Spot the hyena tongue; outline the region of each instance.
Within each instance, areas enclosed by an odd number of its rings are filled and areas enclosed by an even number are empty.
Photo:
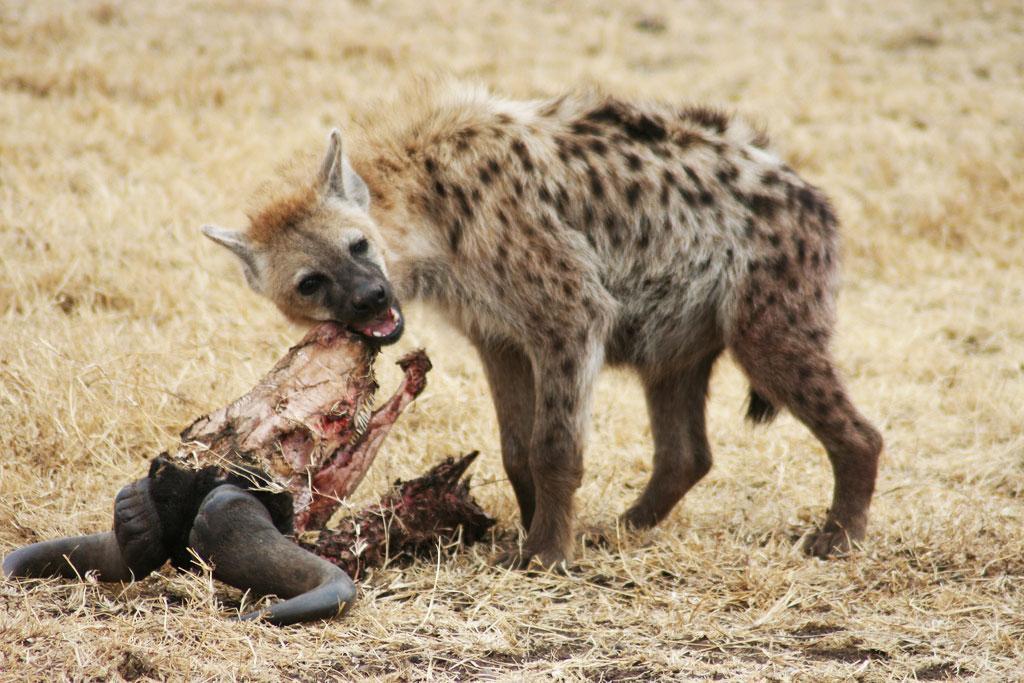
[[[387,337],[397,330],[401,321],[401,316],[396,308],[390,308],[387,312],[380,317],[365,323],[353,324],[352,328],[356,331],[366,336],[378,338]]]

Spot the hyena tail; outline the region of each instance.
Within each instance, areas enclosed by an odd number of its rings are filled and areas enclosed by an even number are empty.
[[[749,395],[749,401],[746,415],[746,419],[755,424],[767,424],[774,420],[778,413],[778,407],[762,396],[753,389],[751,389]]]

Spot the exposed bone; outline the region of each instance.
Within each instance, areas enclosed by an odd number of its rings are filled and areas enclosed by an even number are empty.
[[[378,411],[370,412],[377,384],[371,371],[376,352],[357,336],[332,323],[323,323],[307,333],[250,392],[223,408],[197,419],[181,435],[181,445],[173,459],[177,464],[197,468],[212,466],[251,478],[254,486],[274,491],[288,490],[293,496],[296,532],[323,525],[342,500],[353,492],[367,472],[379,448],[401,411],[424,389],[430,362],[423,350],[415,351],[398,361],[406,375],[396,393]]]

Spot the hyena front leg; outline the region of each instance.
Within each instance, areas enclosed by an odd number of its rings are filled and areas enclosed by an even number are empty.
[[[560,565],[571,560],[573,553],[572,519],[574,493],[581,483],[583,471],[582,454],[594,385],[603,357],[603,345],[593,336],[585,332],[577,336],[579,344],[549,342],[533,357],[535,392],[535,409],[529,463],[536,494],[536,506],[521,560],[526,562],[534,557],[547,567]]]
[[[523,351],[511,344],[499,344],[479,342],[476,345],[490,386],[500,432],[503,464],[519,504],[523,528],[528,530],[531,526],[535,505],[535,489],[529,461],[529,452],[534,416],[534,392],[533,369],[530,359]]]
[[[705,427],[705,406],[709,379],[718,351],[686,369],[644,377],[644,385],[654,442],[653,471],[645,489],[634,504],[623,515],[624,521],[631,526],[642,528],[653,526],[664,518],[692,486],[696,484],[711,468],[712,460]]]

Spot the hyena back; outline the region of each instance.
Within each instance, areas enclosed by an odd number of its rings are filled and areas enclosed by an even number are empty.
[[[648,526],[659,522],[712,465],[704,419],[707,383],[715,360],[728,347],[752,384],[749,418],[766,422],[783,406],[808,426],[826,448],[835,474],[834,500],[824,524],[808,537],[805,548],[819,557],[845,549],[864,534],[882,438],[851,404],[828,351],[837,281],[837,222],[828,200],[770,152],[764,135],[741,121],[707,108],[632,103],[589,91],[544,101],[511,102],[478,90],[452,88],[425,99],[418,109],[368,130],[350,161],[336,132],[318,178],[255,213],[247,234],[215,231],[211,235],[242,257],[250,283],[293,318],[349,320],[328,287],[314,298],[294,292],[302,274],[315,271],[332,284],[369,262],[386,275],[397,299],[424,299],[439,305],[477,347],[490,384],[500,428],[503,458],[528,534],[523,553],[550,565],[572,556],[572,498],[581,481],[583,445],[595,377],[604,362],[634,366],[644,383],[654,440],[653,473],[644,491],[624,516],[631,525]],[[353,244],[371,244],[357,257]]]

